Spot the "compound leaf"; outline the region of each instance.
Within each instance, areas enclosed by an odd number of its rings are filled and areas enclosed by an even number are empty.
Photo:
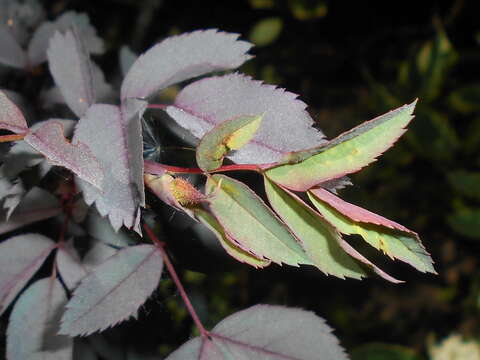
[[[251,48],[251,44],[244,41],[238,41],[238,34],[219,32],[214,29],[197,31],[167,38],[144,53],[132,64],[122,84],[121,95],[122,101],[128,98],[145,98],[158,91],[179,82],[215,71],[220,71],[236,68],[252,57],[245,53]]]
[[[71,360],[73,352],[73,339],[69,337],[57,334],[59,322],[67,300],[65,292],[59,281],[53,277],[42,279],[36,282],[27,289],[20,297],[14,307],[9,320],[9,325],[7,329],[7,359],[12,360],[37,359],[62,360]]]
[[[0,273],[0,315],[5,310],[43,263],[46,258],[55,247],[55,243],[51,240],[40,234],[25,234],[9,238],[0,244],[0,267],[2,270]]]
[[[103,183],[107,186],[102,187],[103,191],[83,181],[78,181],[79,186],[83,192],[86,203],[90,206],[94,201],[101,216],[108,215],[112,225],[116,232],[123,225],[140,233],[139,222],[140,211],[139,206],[144,206],[143,165],[140,122],[139,118],[145,108],[145,102],[133,103],[140,106],[133,109],[124,104],[121,108],[113,105],[95,104],[89,108],[85,115],[79,122],[75,130],[74,141],[78,141],[88,145],[104,171]]]
[[[364,240],[376,249],[380,250],[393,259],[398,259],[409,264],[421,272],[428,272],[435,273],[430,255],[426,251],[421,242],[417,234],[401,225],[357,206],[348,203],[323,189],[312,189],[308,193],[310,199],[321,214],[343,234],[356,234],[362,236]]]
[[[313,121],[305,110],[306,104],[297,99],[297,95],[271,85],[266,85],[240,74],[231,74],[220,77],[212,77],[200,80],[184,88],[176,97],[174,105],[167,107],[166,111],[178,124],[188,130],[197,138],[201,138],[214,127],[225,120],[241,116],[256,114],[263,114],[262,123],[251,142],[238,151],[228,157],[238,163],[268,163],[278,161],[289,152],[319,145],[323,142],[323,134],[312,127]]]
[[[88,52],[83,44],[76,31],[67,31],[64,35],[57,31],[52,38],[47,52],[50,71],[66,102],[70,108],[78,117],[82,117],[86,111],[95,101],[95,92],[93,71]]]
[[[255,256],[248,252],[243,250],[227,237],[224,230],[218,221],[207,211],[200,208],[193,209],[195,217],[204,225],[210,230],[214,233],[221,245],[225,250],[228,254],[240,262],[245,263],[252,266],[256,268],[264,268],[270,264],[270,260],[261,259]]]
[[[221,360],[237,359],[268,360],[284,360],[288,359],[317,360],[321,353],[321,360],[348,360],[347,356],[335,337],[331,333],[331,329],[324,321],[313,313],[304,310],[268,305],[258,305],[236,313],[221,321],[205,338],[198,337],[190,340],[169,356],[165,360],[193,360],[198,359]]]
[[[295,266],[299,264],[311,264],[303,249],[287,228],[252,190],[242,183],[223,175],[214,175],[209,177],[206,185],[207,193],[211,195],[209,201],[212,212],[225,231],[226,237],[237,246],[262,260],[266,259],[279,264],[283,263]]]
[[[64,136],[64,132],[63,125],[59,122],[52,121],[45,124],[35,131],[31,131],[25,136],[24,140],[31,146],[46,157],[53,165],[62,166],[70,170],[82,179],[101,189],[103,181],[103,172],[99,163],[88,146],[78,141],[72,144]]]
[[[280,188],[265,177],[265,188],[268,199],[272,207],[275,211],[300,241],[306,253],[312,261],[314,265],[328,275],[333,275],[342,278],[349,277],[359,279],[366,275],[365,271],[357,264],[355,260],[346,253],[340,245],[340,235],[333,226],[328,223],[317,213],[312,210],[300,199],[295,195]]]
[[[212,171],[218,168],[222,165],[224,156],[231,150],[237,150],[246,145],[253,137],[260,126],[263,115],[255,116],[242,116],[225,121],[217,125],[203,136],[196,150],[196,158],[198,166],[205,171]]]
[[[268,177],[277,183],[292,190],[299,191],[305,191],[314,186],[326,181],[340,177],[358,171],[372,162],[386,150],[391,147],[406,130],[405,128],[413,118],[412,114],[417,101],[415,101],[360,125],[340,135],[336,138],[317,148],[291,153],[284,157],[278,166],[266,171]]]
[[[5,129],[15,133],[20,134],[24,133],[28,130],[28,126],[24,117],[21,111],[7,96],[3,91],[0,91],[0,129]]]
[[[152,245],[140,245],[126,248],[121,250],[93,269],[81,282],[75,291],[72,298],[67,305],[67,309],[62,319],[60,333],[73,336],[80,335],[88,335],[96,331],[101,331],[135,315],[138,309],[157,287],[162,272],[163,262],[160,252]]]

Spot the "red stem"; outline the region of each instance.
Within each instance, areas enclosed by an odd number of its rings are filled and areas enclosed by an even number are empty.
[[[163,104],[150,104],[146,107],[148,108],[155,109],[162,109],[162,110],[166,108],[169,105]]]
[[[169,172],[180,173],[201,174],[205,174],[206,172],[199,168],[195,167],[191,168],[172,166],[145,160],[144,163],[144,171],[151,174],[161,175],[167,171]],[[272,165],[270,164],[234,164],[232,165],[226,165],[219,168],[213,171],[210,171],[210,173],[224,172],[233,171],[254,171],[258,172]]]
[[[22,140],[25,136],[25,134],[14,134],[10,135],[6,135],[0,136],[0,142],[8,142]]]
[[[165,264],[188,310],[202,337],[208,337],[209,333],[204,327],[199,318],[193,306],[190,301],[186,292],[165,250],[166,244],[158,239],[151,229],[147,224],[143,224],[144,229],[150,238],[158,248],[163,258]]]

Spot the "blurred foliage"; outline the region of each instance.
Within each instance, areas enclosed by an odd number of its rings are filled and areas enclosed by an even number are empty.
[[[286,304],[306,308],[326,318],[354,360],[412,360],[477,359],[480,330],[480,181],[480,45],[480,25],[475,18],[477,1],[471,0],[417,2],[414,7],[404,3],[376,2],[366,6],[364,2],[316,0],[247,0],[226,2],[182,0],[98,0],[94,2],[75,0],[54,0],[49,3],[51,14],[71,8],[88,12],[99,32],[106,39],[109,53],[98,60],[112,82],[119,81],[117,56],[119,45],[127,44],[138,53],[168,35],[201,28],[216,28],[237,33],[263,47],[254,48],[255,58],[241,69],[254,77],[278,85],[300,95],[320,128],[330,138],[368,119],[419,98],[415,120],[397,145],[371,166],[352,176],[353,185],[339,192],[342,198],[399,222],[419,233],[426,247],[432,253],[439,276],[421,275],[400,264],[374,257],[366,246],[362,251],[393,276],[406,280],[404,285],[392,285],[374,277],[361,281],[327,278],[305,267],[301,270],[270,268],[259,272],[212,252],[182,216],[157,204],[152,205],[176,263],[183,271],[186,286],[203,319],[210,326],[228,314],[256,303]],[[191,336],[194,328],[171,282],[165,278],[153,299],[146,304],[138,322],[130,322],[101,336],[116,347],[164,355]],[[176,143],[169,132],[160,136],[169,147]],[[255,187],[259,180],[254,177],[247,180]],[[149,113],[153,121],[165,120]],[[443,341],[432,345],[432,336]],[[174,89],[167,98],[171,100],[178,89]],[[169,150],[163,157],[179,151]],[[449,352],[458,357],[445,357]]]

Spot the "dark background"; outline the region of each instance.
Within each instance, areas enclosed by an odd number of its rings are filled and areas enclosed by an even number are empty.
[[[385,270],[407,283],[394,285],[374,276],[363,281],[343,280],[327,277],[309,268],[272,267],[266,270],[256,271],[227,260],[212,261],[191,233],[166,226],[173,255],[202,318],[210,326],[235,311],[257,303],[271,303],[306,308],[325,318],[354,359],[414,359],[414,354],[427,360],[429,346],[456,332],[473,339],[478,335],[480,282],[478,263],[480,232],[480,76],[480,28],[474,1],[318,1],[269,1],[98,0],[94,1],[45,1],[51,18],[68,9],[86,12],[107,46],[107,54],[96,59],[111,81],[118,81],[118,48],[126,43],[138,54],[168,36],[197,29],[214,28],[242,34],[243,40],[267,38],[263,45],[254,48],[255,58],[240,69],[254,77],[280,86],[300,95],[319,126],[330,138],[366,120],[418,98],[417,116],[406,135],[378,161],[352,177],[354,185],[340,192],[341,197],[403,224],[418,232],[434,260],[438,276],[419,273],[407,266],[363,249]],[[111,346],[158,354],[166,354],[189,338],[193,327],[171,282],[167,278],[141,312],[140,319],[122,325],[105,335]],[[276,37],[272,27],[252,35],[254,27],[269,17],[282,26]],[[351,242],[360,245],[360,241],[352,237]]]

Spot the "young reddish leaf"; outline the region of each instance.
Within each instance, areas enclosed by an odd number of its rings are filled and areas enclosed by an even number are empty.
[[[116,232],[123,224],[128,228],[133,228],[140,234],[139,221],[140,211],[139,206],[144,206],[143,162],[142,153],[142,143],[140,117],[147,104],[133,100],[133,107],[124,104],[121,108],[112,105],[94,104],[79,122],[75,131],[74,140],[87,144],[104,170],[104,185],[103,192],[83,181],[79,181],[79,187],[83,192],[86,203],[90,206],[94,201],[101,216],[108,216]]]
[[[241,149],[228,157],[238,163],[266,163],[278,161],[289,152],[319,145],[324,142],[322,133],[312,127],[313,121],[305,110],[306,104],[297,99],[297,95],[275,87],[271,85],[266,85],[240,74],[231,74],[220,77],[212,77],[200,80],[184,88],[176,98],[173,106],[167,107],[166,111],[179,125],[187,129],[197,138],[202,138],[204,134],[226,119],[230,119],[240,116],[255,114],[263,114],[262,124],[251,142]]]
[[[175,178],[169,174],[167,172],[161,176],[146,174],[144,174],[145,184],[157,197],[168,205],[173,207],[185,213],[194,218],[193,211],[188,207],[190,207],[206,200],[205,195],[200,192],[191,184],[186,180],[180,177]]]
[[[135,315],[138,309],[157,287],[162,272],[163,262],[160,252],[152,245],[140,245],[123,249],[92,270],[82,281],[75,291],[72,298],[67,305],[67,309],[62,319],[60,334],[67,334],[73,336],[80,335],[84,336],[97,331],[101,331]]]
[[[96,30],[90,24],[88,16],[82,13],[77,13],[72,10],[61,15],[53,22],[43,22],[37,29],[33,35],[28,47],[28,56],[31,67],[37,65],[47,60],[47,50],[50,40],[57,31],[64,33],[68,30],[74,28],[76,29],[78,33],[89,53],[100,54],[104,52],[103,40],[96,35]]]
[[[266,173],[269,178],[281,185],[295,191],[305,191],[314,186],[333,179],[358,171],[372,162],[386,150],[391,147],[406,130],[405,128],[413,118],[412,114],[417,101],[415,101],[360,125],[344,133],[320,147],[288,154],[279,164],[285,164],[270,169]]]
[[[76,31],[68,31],[63,35],[57,31],[52,38],[47,52],[49,63],[49,69],[66,102],[72,111],[79,117],[83,116],[86,111],[95,101],[95,93],[93,72],[88,53]]]
[[[18,107],[9,99],[3,91],[0,91],[0,129],[4,129],[8,130],[17,134],[22,134],[28,131],[28,126],[24,117],[22,113]]]
[[[58,335],[57,331],[62,313],[67,300],[66,294],[60,282],[53,277],[49,277],[38,281],[31,285],[20,297],[16,303],[10,316],[9,323],[7,330],[7,359],[12,360],[38,359],[65,360],[71,360],[73,351],[73,339],[66,336]]]
[[[217,220],[207,211],[200,208],[195,208],[193,211],[196,218],[210,230],[214,233],[221,245],[225,250],[228,254],[240,262],[245,263],[252,266],[256,268],[264,268],[270,264],[270,260],[261,259],[253,255],[248,252],[243,250],[235,244],[235,242],[229,240],[224,230]]]
[[[250,58],[246,53],[251,47],[250,43],[237,40],[239,35],[222,32],[213,29],[198,31],[168,38],[148,50],[137,59],[130,68],[122,84],[121,95],[122,101],[128,98],[145,98],[158,91],[179,82],[215,71],[227,70],[236,68]]]
[[[26,54],[10,31],[6,25],[0,24],[0,42],[1,46],[0,51],[0,64],[22,69],[27,67],[27,59]]]
[[[73,291],[77,286],[82,279],[87,275],[87,268],[83,265],[77,252],[73,246],[73,239],[71,239],[62,246],[58,248],[56,256],[56,263],[58,271],[63,281],[69,290]]]
[[[41,164],[43,174],[46,174],[50,168],[48,162],[43,155],[33,148],[27,143],[27,142],[23,141],[16,141],[7,154],[3,157],[3,163],[0,168],[0,175],[12,179],[16,178],[20,173],[28,168]],[[76,122],[72,120],[62,119],[50,119],[36,123],[30,128],[30,132],[36,131],[46,124],[53,122],[60,122],[64,127],[64,137],[70,137],[73,132],[73,129]]]
[[[206,185],[207,193],[211,195],[209,201],[211,210],[223,228],[228,239],[243,250],[263,260],[265,259],[280,264],[284,263],[290,265],[296,266],[300,264],[312,264],[298,242],[288,229],[252,190],[242,183],[223,175],[215,175],[209,177]]]
[[[393,259],[398,259],[409,264],[421,272],[428,272],[435,273],[432,259],[423,246],[417,234],[401,225],[364,209],[348,203],[323,189],[312,189],[308,193],[310,199],[321,214],[341,232],[345,234],[357,234],[363,237],[365,241],[377,249],[380,250]]]
[[[39,221],[44,220],[57,215],[62,211],[59,201],[50,193],[38,187],[33,187],[20,202],[8,219],[0,223],[0,235],[14,230],[26,225]]]
[[[51,240],[39,234],[26,234],[13,237],[6,240],[0,244],[0,267],[2,270],[0,273],[0,315],[5,310],[43,263],[46,258],[55,247],[55,243]]]
[[[189,341],[169,356],[165,360],[192,360],[201,359],[218,360],[237,359],[300,360],[348,360],[347,356],[335,337],[331,334],[332,330],[323,319],[318,317],[314,313],[299,309],[268,305],[258,305],[236,313],[223,320],[209,332],[209,337],[198,337]]]
[[[270,181],[265,176],[265,188],[268,199],[272,207],[300,241],[307,255],[312,261],[314,265],[328,275],[330,274],[342,278],[348,277],[360,279],[366,275],[365,271],[346,253],[340,245],[341,238],[339,233],[317,213],[312,210],[300,199],[297,196],[282,189]]]
[[[64,137],[63,125],[58,122],[48,122],[35,131],[31,131],[25,136],[24,140],[30,145],[45,156],[53,165],[62,166],[70,170],[81,178],[99,188],[101,188],[103,181],[103,173],[102,168],[97,160],[88,146],[78,141],[71,143]]]
[[[212,171],[218,168],[222,165],[224,156],[231,150],[237,150],[246,145],[253,137],[260,126],[263,116],[259,115],[257,116],[241,116],[223,122],[217,125],[203,136],[196,150],[196,158],[198,166],[205,171]]]

